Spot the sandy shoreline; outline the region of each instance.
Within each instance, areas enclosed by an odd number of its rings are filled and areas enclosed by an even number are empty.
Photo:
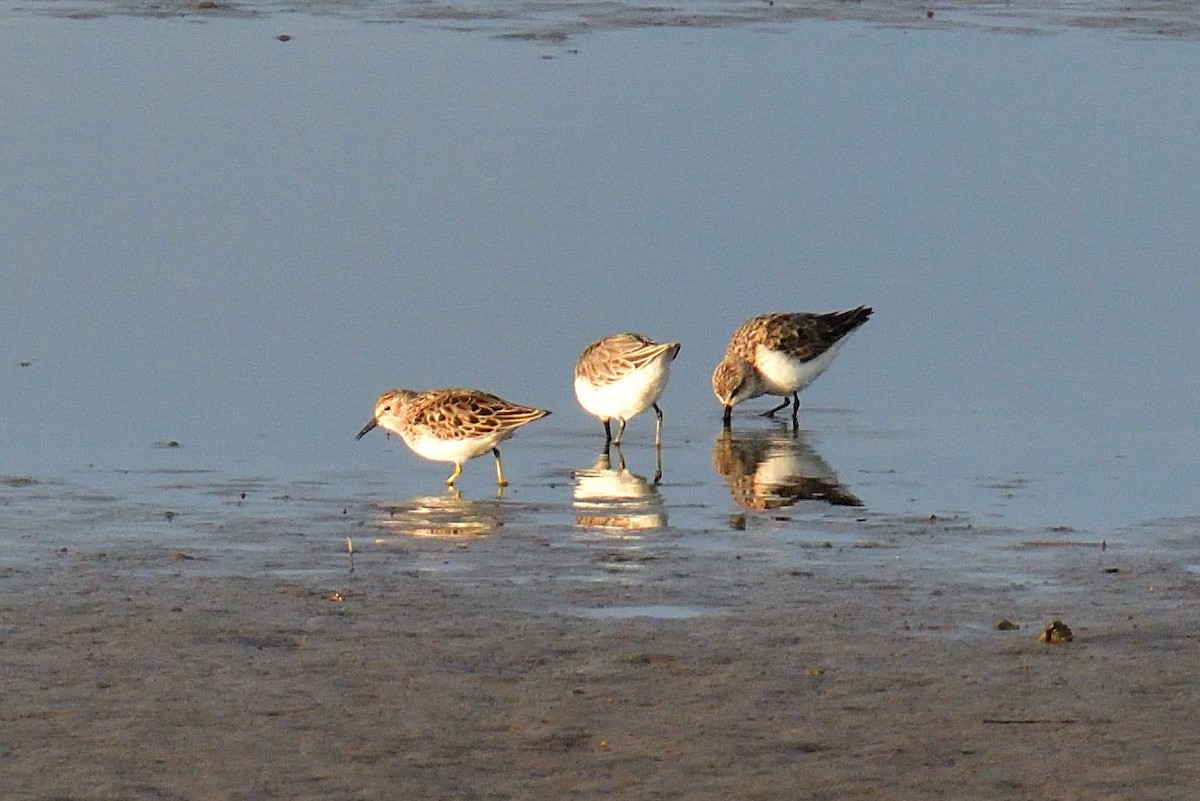
[[[337,536],[291,534],[274,551],[231,554],[217,542],[182,551],[147,543],[48,551],[42,558],[2,569],[4,693],[0,783],[8,799],[740,798],[1188,798],[1200,784],[1193,702],[1199,688],[1195,561],[1197,537],[1184,528],[1148,547],[1108,547],[1063,536],[1059,547],[1026,535],[920,520],[833,521],[784,547],[779,537],[795,523],[716,535],[745,548],[697,547],[688,534],[662,531],[639,537],[587,536],[514,520],[487,537],[411,538],[364,526],[353,573]],[[1037,642],[1037,630],[1052,615],[1073,627],[1076,641],[1055,647]],[[954,564],[984,541],[987,563]],[[1023,621],[1017,632],[995,629],[1002,616]]]

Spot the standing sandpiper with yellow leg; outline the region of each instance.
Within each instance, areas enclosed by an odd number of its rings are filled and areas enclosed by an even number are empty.
[[[512,403],[492,394],[473,389],[449,388],[417,392],[405,389],[392,389],[382,394],[376,402],[373,418],[358,432],[357,440],[377,426],[397,434],[416,454],[430,460],[452,462],[455,469],[445,483],[453,489],[465,462],[490,451],[495,457],[498,487],[508,485],[503,472],[498,444],[509,438],[520,427],[549,415],[550,411]]]

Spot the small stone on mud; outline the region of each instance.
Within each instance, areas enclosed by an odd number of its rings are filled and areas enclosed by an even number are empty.
[[[1059,644],[1073,641],[1073,633],[1069,627],[1061,621],[1057,620],[1052,620],[1039,636],[1039,641],[1051,644]]]
[[[288,42],[293,38],[287,34],[281,34],[276,37],[276,39],[281,42]]]
[[[1006,619],[1001,619],[996,626],[997,629],[1003,631],[1020,630],[1020,625],[1019,621],[1013,621]]]

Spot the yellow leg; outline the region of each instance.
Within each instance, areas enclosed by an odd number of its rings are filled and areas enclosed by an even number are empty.
[[[492,453],[493,451],[496,463],[497,477],[498,487],[504,487],[508,485],[508,483],[505,479],[503,473],[500,452],[498,448],[493,448]]]
[[[446,481],[447,486],[452,488],[454,486],[455,482],[461,474],[462,470],[462,465],[456,462],[454,470],[450,477]]]

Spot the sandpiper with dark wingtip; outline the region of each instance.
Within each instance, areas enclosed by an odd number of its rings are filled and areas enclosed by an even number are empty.
[[[774,313],[757,316],[745,322],[734,332],[723,359],[714,372],[712,379],[713,390],[724,411],[724,423],[729,426],[733,406],[763,395],[783,396],[784,402],[763,414],[769,416],[793,403],[792,418],[796,420],[799,403],[798,393],[828,368],[841,345],[849,335],[868,320],[873,310],[869,307],[861,306],[848,311],[825,313]]]

